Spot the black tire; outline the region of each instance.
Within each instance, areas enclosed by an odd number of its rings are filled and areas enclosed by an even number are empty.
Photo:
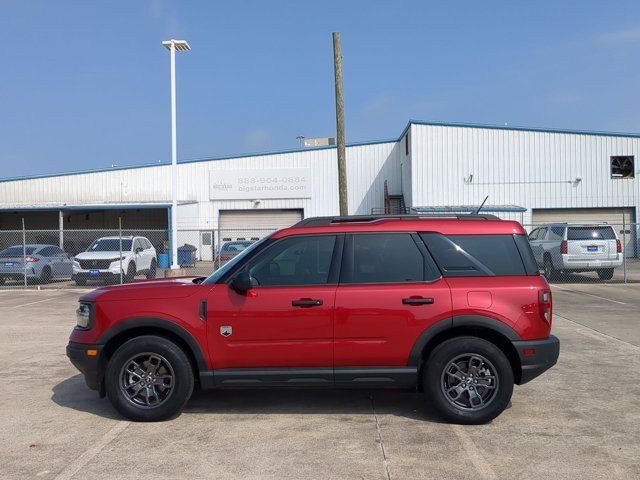
[[[46,266],[41,270],[41,272],[37,282],[40,284],[47,284],[51,282],[52,274],[50,267]]]
[[[155,259],[151,260],[151,265],[149,270],[146,275],[146,279],[151,279],[156,278],[157,274],[157,264]]]
[[[597,271],[599,278],[603,280],[609,280],[613,278],[614,270],[613,268],[608,268],[606,269],[601,269]]]
[[[556,280],[558,277],[558,272],[553,265],[551,258],[547,255],[544,259],[543,265],[544,271],[544,275],[547,279],[548,280]]]
[[[190,361],[183,350],[177,345],[166,338],[148,335],[134,338],[121,345],[111,358],[107,366],[105,377],[105,388],[107,397],[113,406],[121,415],[130,420],[135,421],[148,422],[165,420],[179,414],[191,396],[194,386],[194,376]],[[163,399],[158,398],[159,403],[148,406],[144,403],[155,397],[147,395],[148,387],[160,392],[161,388],[152,386],[138,388],[139,393],[130,400],[125,392],[132,394],[139,385],[127,383],[127,378],[131,378],[130,373],[134,370],[126,370],[133,360],[143,358],[148,354],[154,355],[166,362],[169,368],[161,367],[158,371],[158,375],[168,372],[172,375],[172,386],[167,390],[163,390],[166,395]],[[148,364],[139,363],[145,372],[149,372]]]
[[[126,274],[124,276],[123,281],[124,283],[128,283],[132,282],[135,278],[137,271],[135,263],[131,262],[128,265]]]
[[[87,285],[86,284],[86,279],[84,278],[75,278],[75,281],[76,285],[81,286]]]
[[[4,285],[5,283],[5,279],[0,277],[0,285]]]
[[[449,422],[463,424],[484,424],[496,418],[508,405],[512,395],[514,386],[514,375],[509,361],[503,352],[494,344],[483,339],[465,336],[449,339],[437,346],[430,355],[424,367],[423,378],[425,393],[438,413]],[[464,378],[464,360],[467,355],[477,359],[481,357],[485,362],[483,367],[475,370],[467,369],[472,372],[461,381],[453,377],[457,375]],[[455,389],[454,394],[459,394],[456,399],[451,398],[452,394],[446,395],[445,390],[450,392]],[[481,384],[491,385],[492,381],[495,388],[490,389]],[[444,384],[449,381],[460,382],[452,387],[450,383]],[[469,390],[473,391],[475,401],[471,401],[472,394]],[[456,373],[457,364],[463,365]],[[486,371],[493,373],[492,377],[487,376]],[[462,382],[468,382],[468,389],[462,388],[466,384]],[[484,401],[480,404],[477,400],[483,397]],[[473,363],[480,365],[477,360]],[[475,379],[470,380],[471,374]]]

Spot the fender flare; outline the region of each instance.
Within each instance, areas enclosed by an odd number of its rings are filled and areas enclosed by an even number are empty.
[[[443,319],[424,330],[416,340],[411,350],[407,364],[409,366],[419,367],[424,347],[437,335],[451,329],[461,327],[478,327],[492,330],[502,335],[511,341],[521,340],[520,336],[515,330],[504,323],[493,318],[477,315],[461,315]]]
[[[101,345],[105,345],[113,338],[120,334],[132,329],[139,328],[150,327],[165,330],[175,335],[183,341],[187,345],[194,357],[199,371],[204,371],[208,369],[205,356],[199,344],[189,331],[173,322],[161,318],[147,317],[139,317],[129,319],[115,325],[107,331],[99,338],[97,343]]]

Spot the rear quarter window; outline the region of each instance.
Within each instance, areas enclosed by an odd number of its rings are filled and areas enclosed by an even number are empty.
[[[454,277],[473,276],[497,276],[502,275],[519,276],[538,273],[531,258],[531,251],[526,238],[522,236],[521,242],[525,241],[519,248],[513,235],[444,235],[436,233],[421,233],[420,235],[444,276]],[[523,254],[526,259],[526,269]]]
[[[616,239],[615,233],[612,227],[608,226],[598,226],[594,227],[582,226],[577,227],[568,227],[567,234],[567,240],[612,240]]]

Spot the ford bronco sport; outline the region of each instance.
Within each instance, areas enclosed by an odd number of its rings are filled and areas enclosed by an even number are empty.
[[[121,415],[136,421],[162,420],[178,414],[190,397],[195,385],[202,389],[244,387],[314,387],[405,388],[421,390],[445,420],[472,424],[490,421],[507,407],[515,385],[528,382],[555,364],[559,353],[559,340],[550,334],[552,319],[552,296],[546,279],[540,274],[521,224],[478,214],[448,218],[422,218],[417,216],[310,218],[256,242],[209,276],[142,281],[128,285],[100,288],[80,298],[76,323],[66,350],[72,362],[83,374],[89,387],[106,396]]]

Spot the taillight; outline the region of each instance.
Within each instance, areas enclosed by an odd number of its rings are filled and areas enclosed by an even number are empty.
[[[561,242],[560,248],[561,250],[561,254],[567,254],[568,252],[568,248],[566,239]]]
[[[622,253],[622,247],[621,242],[618,238],[616,241],[617,249],[617,253]]]
[[[34,257],[26,257],[25,260],[28,263],[34,263],[39,261],[39,259]]]
[[[539,290],[539,308],[540,316],[551,326],[552,314],[552,295],[550,290]]]

